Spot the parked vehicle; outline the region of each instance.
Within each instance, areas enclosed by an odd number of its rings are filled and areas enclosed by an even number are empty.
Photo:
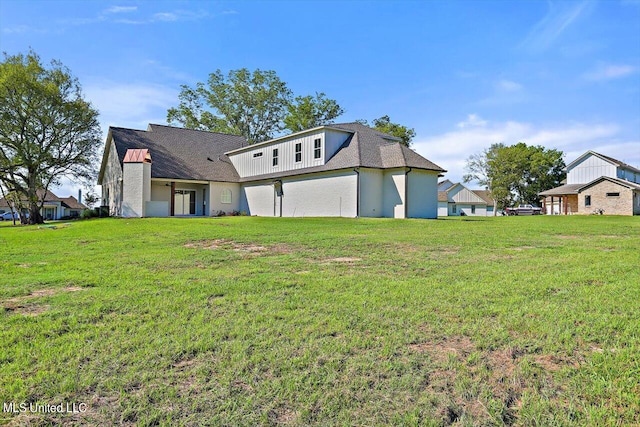
[[[542,212],[542,208],[538,207],[528,204],[521,204],[517,207],[512,207],[504,209],[508,215],[540,215]]]
[[[0,220],[6,221],[10,221],[14,219],[15,218],[16,220],[20,220],[20,217],[18,213],[16,212],[13,213],[13,217],[12,214],[12,212],[6,212],[0,215]]]
[[[13,218],[11,212],[5,212],[1,214],[0,215],[0,221],[11,221],[15,218],[16,221],[20,221],[20,217],[19,213],[15,212],[13,214]],[[25,212],[25,218],[29,219],[29,214]]]

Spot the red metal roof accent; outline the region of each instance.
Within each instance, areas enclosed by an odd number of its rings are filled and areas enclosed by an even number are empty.
[[[125,154],[123,162],[126,163],[151,163],[151,157],[150,153],[148,149],[128,149]]]

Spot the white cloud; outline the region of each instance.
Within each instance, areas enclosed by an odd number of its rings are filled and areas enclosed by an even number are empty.
[[[118,13],[128,13],[137,11],[137,6],[113,6],[103,11],[103,13],[117,14]]]
[[[586,14],[593,6],[593,2],[586,0],[578,3],[558,2],[560,3],[549,2],[549,8],[547,13],[540,21],[536,23],[527,36],[521,43],[519,47],[534,51],[543,51],[549,48],[560,36],[569,27],[582,15]]]
[[[471,155],[476,154],[496,143],[514,144],[518,142],[523,142],[529,145],[541,145],[547,148],[561,149],[566,155],[565,161],[569,161],[588,150],[594,150],[634,165],[640,165],[640,152],[637,148],[640,144],[636,142],[620,142],[621,128],[615,123],[586,123],[572,122],[560,125],[548,126],[516,121],[494,122],[482,119],[475,114],[470,114],[465,121],[456,124],[454,129],[439,135],[433,135],[414,141],[413,147],[420,154],[447,170],[447,178],[453,181],[462,181],[466,159]]]
[[[503,80],[498,81],[496,85],[497,89],[504,92],[517,92],[521,90],[523,88],[522,85],[513,81],[503,79]]]
[[[100,120],[103,132],[106,134],[109,126],[144,128],[151,122],[158,123],[158,117],[166,117],[167,109],[176,105],[178,98],[178,90],[155,84],[126,84],[109,81],[100,81],[85,85],[84,90],[85,96],[100,113]],[[161,119],[159,123],[164,123],[166,119]]]
[[[482,127],[486,126],[487,122],[487,121],[482,119],[476,114],[469,114],[466,120],[458,123],[457,126],[458,128],[477,127]]]
[[[608,80],[625,77],[635,73],[639,70],[638,67],[633,66],[629,65],[617,65],[612,64],[608,65],[602,65],[594,70],[583,75],[586,80],[593,81],[599,81]]]

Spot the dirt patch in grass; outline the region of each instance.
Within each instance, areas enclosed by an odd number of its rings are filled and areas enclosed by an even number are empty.
[[[13,303],[9,303],[4,306],[5,310],[10,313],[19,314],[30,317],[34,317],[39,315],[49,310],[50,306],[47,305],[29,304]]]
[[[287,425],[294,424],[298,420],[299,414],[291,409],[284,406],[279,407],[269,411],[267,416],[270,424],[273,425]]]
[[[184,247],[208,250],[230,250],[241,253],[261,255],[262,253],[267,254],[283,254],[290,253],[294,250],[287,245],[281,244],[265,246],[252,243],[246,243],[225,239],[217,239],[213,240],[208,240],[189,242],[183,245]]]
[[[521,246],[517,247],[514,247],[510,248],[511,250],[516,251],[523,251],[527,250],[536,249],[536,247],[532,246]]]
[[[32,291],[30,294],[24,296],[11,298],[6,300],[5,299],[5,303],[19,303],[30,299],[43,297],[55,295],[59,293],[68,292],[73,292],[82,291],[86,288],[75,286],[70,286],[62,288],[49,288]]]
[[[62,288],[51,288],[36,290],[25,296],[9,298],[3,302],[4,309],[8,312],[33,317],[41,314],[49,310],[50,306],[48,305],[35,304],[31,302],[33,299],[50,296],[65,292],[75,292],[84,290],[84,288],[75,286],[70,286]]]
[[[362,260],[361,258],[355,257],[337,257],[335,258],[331,258],[323,260],[323,263],[326,264],[337,263],[341,263],[352,264]]]
[[[431,357],[434,368],[430,372],[427,387],[438,399],[433,413],[446,425],[454,424],[463,419],[471,419],[478,424],[495,424],[512,425],[517,423],[517,416],[523,394],[544,388],[546,394],[552,398],[561,390],[553,384],[551,373],[567,367],[579,368],[579,361],[558,356],[538,354],[530,355],[528,349],[512,348],[493,350],[479,350],[469,338],[464,336],[452,336],[436,342],[413,343],[408,346],[410,352],[425,353]],[[522,362],[526,356],[528,362]],[[558,400],[557,405],[563,404]]]

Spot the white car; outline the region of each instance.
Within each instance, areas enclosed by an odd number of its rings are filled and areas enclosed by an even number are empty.
[[[17,221],[20,221],[20,215],[16,212],[14,212],[13,217],[11,212],[6,212],[1,214],[0,215],[0,221],[12,221],[14,217]],[[27,212],[24,217],[29,218],[29,214]]]

